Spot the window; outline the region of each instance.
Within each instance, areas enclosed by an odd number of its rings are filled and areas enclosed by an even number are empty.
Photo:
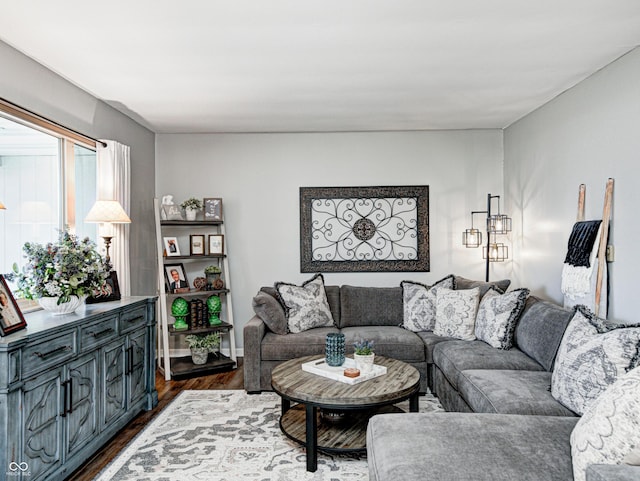
[[[59,231],[66,228],[82,237],[88,236],[96,242],[97,236],[97,224],[85,224],[83,220],[96,199],[96,161],[95,142],[82,143],[72,136],[66,136],[63,128],[52,123],[49,130],[47,122],[34,115],[35,123],[7,112],[0,102],[0,200],[7,210],[0,210],[0,273],[10,273],[14,264],[23,265],[22,245],[26,242],[46,243],[56,239]]]

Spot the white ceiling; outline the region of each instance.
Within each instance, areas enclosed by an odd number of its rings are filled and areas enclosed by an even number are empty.
[[[484,128],[504,128],[640,44],[640,0],[251,0],[110,0],[106,2],[79,0],[0,0],[0,39],[157,132],[250,132],[345,131]]]

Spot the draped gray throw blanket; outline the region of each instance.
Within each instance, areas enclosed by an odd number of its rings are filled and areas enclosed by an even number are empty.
[[[595,257],[599,241],[601,220],[586,221],[576,222],[573,227],[568,243],[568,248],[562,272],[562,285],[561,289],[564,295],[571,299],[585,296],[591,289],[591,279]]]

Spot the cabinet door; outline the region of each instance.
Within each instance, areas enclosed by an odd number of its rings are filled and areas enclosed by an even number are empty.
[[[139,329],[139,330],[129,335],[129,354],[130,358],[129,375],[129,397],[130,401],[129,406],[135,405],[140,399],[145,398],[147,391],[146,381],[147,377],[145,357],[145,352],[147,329]]]
[[[66,458],[77,450],[82,448],[88,441],[98,434],[98,419],[97,396],[98,370],[97,351],[68,364],[67,374],[69,395],[68,403],[70,407],[66,416]]]
[[[23,421],[22,425],[23,461],[27,463],[30,474],[29,479],[34,481],[46,478],[49,472],[59,467],[62,461],[62,439],[64,418],[63,367],[49,371],[25,382],[22,391]]]
[[[126,377],[126,360],[127,362],[125,339],[123,338],[106,345],[101,352],[101,366],[102,378],[101,403],[103,407],[102,426],[108,426],[125,413],[127,408],[126,399],[127,386]]]

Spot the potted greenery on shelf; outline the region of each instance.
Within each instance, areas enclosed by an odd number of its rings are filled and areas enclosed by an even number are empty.
[[[221,339],[219,331],[205,335],[189,335],[185,336],[185,340],[190,347],[193,363],[197,365],[206,364],[209,352],[215,353],[219,350]]]
[[[374,362],[375,353],[374,352],[374,340],[359,340],[354,343],[354,358],[357,368],[364,374],[371,370]]]
[[[187,220],[192,221],[196,219],[196,215],[198,211],[202,209],[203,205],[201,200],[193,197],[184,201],[180,205],[185,211]]]
[[[220,281],[221,270],[218,266],[214,265],[210,265],[206,267],[205,266],[204,271],[207,282],[207,290],[220,289],[224,286]]]

